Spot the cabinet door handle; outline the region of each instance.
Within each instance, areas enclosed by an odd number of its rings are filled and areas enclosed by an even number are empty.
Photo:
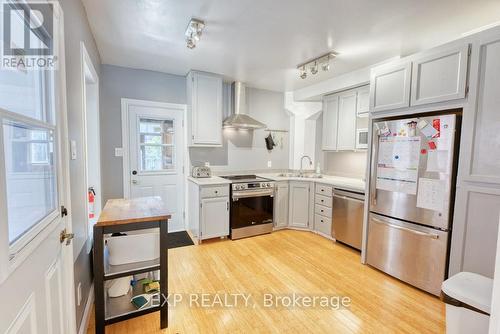
[[[229,211],[229,201],[227,201],[226,204],[227,211]]]

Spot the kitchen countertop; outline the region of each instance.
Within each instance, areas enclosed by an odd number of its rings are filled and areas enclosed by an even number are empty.
[[[324,175],[320,178],[289,177],[278,176],[276,173],[272,174],[272,173],[267,174],[263,173],[261,174],[257,174],[258,176],[269,179],[275,181],[295,181],[312,182],[331,185],[338,188],[360,192],[365,192],[365,182],[361,179],[352,178],[335,176]]]
[[[213,176],[209,178],[194,178],[190,176],[189,175],[188,180],[196,184],[201,186],[210,185],[214,185],[231,184],[231,181],[228,180],[217,176]]]

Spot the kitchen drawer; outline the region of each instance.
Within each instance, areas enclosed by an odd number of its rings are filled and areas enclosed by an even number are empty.
[[[331,235],[331,229],[332,223],[331,218],[322,216],[317,214],[315,216],[315,231],[322,233],[329,236]]]
[[[205,186],[201,188],[200,194],[201,198],[205,198],[222,197],[229,196],[229,187],[228,185],[225,185],[221,186]]]
[[[332,206],[332,197],[325,196],[317,194],[315,196],[315,203],[321,205],[331,208]]]
[[[333,193],[333,189],[331,186],[318,184],[316,186],[316,193],[322,195],[326,196],[330,196],[331,197]]]
[[[332,215],[332,209],[325,206],[320,205],[316,204],[315,207],[315,213],[326,217],[331,217]]]

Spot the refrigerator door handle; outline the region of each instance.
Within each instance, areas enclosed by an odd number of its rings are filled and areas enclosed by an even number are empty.
[[[370,219],[374,222],[385,225],[390,227],[408,232],[422,236],[428,237],[434,239],[438,239],[440,235],[429,233],[423,232],[415,230],[405,227],[389,223],[380,219],[373,217]]]
[[[375,122],[372,128],[372,147],[371,156],[372,158],[371,163],[370,184],[369,188],[370,198],[370,202],[372,206],[376,206],[377,202],[377,190],[376,186],[377,172],[378,161],[379,139],[379,133],[377,129],[375,129]]]

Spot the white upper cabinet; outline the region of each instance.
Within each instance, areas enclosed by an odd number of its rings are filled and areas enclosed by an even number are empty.
[[[356,112],[358,117],[363,117],[368,116],[369,110],[369,87],[367,84],[367,86],[360,88],[357,93],[357,108]]]
[[[323,107],[323,120],[322,143],[322,149],[326,151],[333,151],[337,150],[337,131],[338,121],[339,103],[339,99],[338,95],[332,95],[324,98]]]
[[[479,39],[474,41],[472,46],[470,94],[471,99],[470,108],[464,111],[463,132],[464,137],[462,141],[466,152],[470,152],[470,156],[464,159],[467,166],[465,178],[470,181],[500,184],[500,56],[500,31],[495,30],[494,33],[483,33]]]
[[[188,133],[189,146],[222,146],[223,89],[223,81],[221,76],[209,73],[192,71],[187,75]]]
[[[430,50],[421,54],[413,59],[412,65],[411,105],[420,105],[464,98],[466,93],[466,85],[469,45],[467,44],[462,44],[458,46],[447,46]]]
[[[380,66],[372,69],[371,73],[370,92],[370,110],[373,112],[409,107],[410,103],[411,69],[411,62],[408,61],[404,61],[393,64]]]
[[[355,150],[356,128],[356,118],[357,114],[356,110],[357,106],[357,91],[353,90],[339,95],[338,129],[337,150]]]

